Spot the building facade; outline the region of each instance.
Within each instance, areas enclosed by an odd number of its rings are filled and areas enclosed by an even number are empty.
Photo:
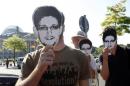
[[[16,34],[21,38],[25,40],[27,44],[27,52],[19,51],[21,52],[16,52],[16,57],[20,57],[25,55],[26,53],[34,51],[36,47],[38,44],[36,40],[37,38],[33,35],[35,34],[24,32],[23,31],[20,27],[16,26],[10,26],[8,27],[4,30],[0,36],[0,58],[12,58],[13,56],[13,50],[6,49],[3,45],[3,41],[8,38]]]

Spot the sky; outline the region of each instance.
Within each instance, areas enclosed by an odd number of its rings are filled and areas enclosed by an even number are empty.
[[[73,45],[71,39],[72,36],[76,35],[77,31],[81,30],[80,29],[79,26],[79,20],[80,16],[85,15],[86,15],[87,18],[89,22],[89,30],[87,34],[89,39],[92,41],[93,45],[97,47],[103,44],[102,41],[102,37],[98,35],[102,32],[101,22],[104,20],[107,9],[107,6],[111,6],[115,4],[121,0],[0,0],[0,35],[8,26],[13,25],[17,25],[21,28],[22,28],[24,32],[28,32],[32,33],[33,31],[32,26],[33,28],[32,19],[32,14],[36,7],[46,5],[52,5],[57,7],[60,11],[64,13],[65,17],[65,30],[64,35],[65,43],[68,45],[73,47]],[[118,42],[119,44],[123,44],[125,45],[129,43],[130,45],[130,34],[126,34],[122,36],[118,36]],[[125,5],[127,10],[126,13],[127,16],[130,16],[130,0],[127,0],[126,5]]]

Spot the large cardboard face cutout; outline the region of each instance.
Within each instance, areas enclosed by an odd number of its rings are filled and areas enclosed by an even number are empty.
[[[86,54],[88,57],[91,53],[92,49],[89,44],[85,43],[87,44],[82,44],[81,48],[82,52]]]
[[[107,48],[111,49],[115,46],[116,42],[115,38],[113,37],[115,36],[106,36],[104,43],[105,48]]]
[[[42,44],[46,46],[47,45],[54,45],[58,43],[59,41],[60,36],[62,33],[62,29],[64,29],[58,26],[58,22],[56,18],[51,16],[49,16],[41,18],[41,21],[39,23],[39,27],[36,33],[37,36],[38,34],[39,40],[40,40]]]

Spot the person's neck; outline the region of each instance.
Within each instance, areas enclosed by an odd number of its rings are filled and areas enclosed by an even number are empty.
[[[55,45],[53,49],[55,50],[53,51],[58,51],[62,50],[65,46],[63,38],[62,37],[60,41],[59,39],[59,42]]]
[[[115,55],[116,54],[117,46],[116,44],[112,50],[112,55]]]

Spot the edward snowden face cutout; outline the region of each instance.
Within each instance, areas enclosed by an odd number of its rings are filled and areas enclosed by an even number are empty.
[[[104,45],[105,47],[110,49],[114,47],[116,43],[116,41],[114,37],[115,36],[113,36],[109,35],[111,36],[106,36],[105,38]]]
[[[81,51],[87,55],[88,57],[91,53],[92,49],[90,45],[86,43],[84,44],[82,44],[81,47]]]
[[[38,31],[39,40],[41,41],[43,45],[54,45],[58,43],[60,36],[63,30],[61,30],[63,29],[58,26],[58,22],[56,18],[51,16],[49,16],[41,18],[41,21],[39,23],[39,27],[37,31]]]

